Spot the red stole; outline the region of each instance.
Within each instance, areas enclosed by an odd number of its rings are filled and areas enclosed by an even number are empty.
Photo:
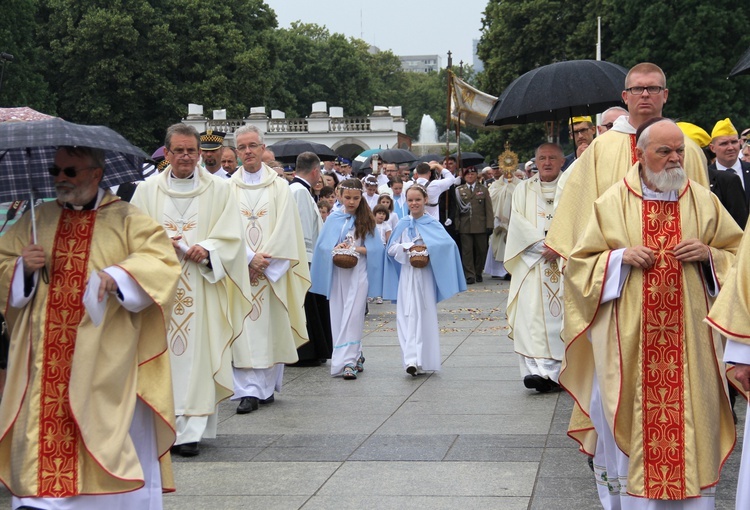
[[[76,211],[63,209],[58,224],[52,253],[50,282],[46,308],[45,332],[42,345],[43,353],[40,402],[38,497],[70,497],[78,494],[78,476],[79,431],[71,412],[69,402],[69,384],[74,350],[79,325],[85,313],[83,294],[88,277],[87,269],[96,211]]]
[[[644,245],[655,252],[655,266],[644,272],[642,322],[642,360],[643,451],[645,496],[650,499],[685,499],[685,445],[683,344],[684,340],[682,266],[670,251],[681,241],[679,202],[644,200],[642,208],[643,239]]]

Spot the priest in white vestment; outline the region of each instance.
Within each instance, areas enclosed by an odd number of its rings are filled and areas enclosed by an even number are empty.
[[[265,148],[262,132],[253,126],[244,126],[235,132],[237,148],[243,164],[230,179],[243,224],[246,259],[251,287],[253,311],[246,319],[241,337],[233,344],[234,386],[234,400],[240,400],[237,410],[238,414],[246,414],[258,409],[260,404],[269,404],[275,400],[274,391],[280,391],[283,374],[283,364],[298,362],[297,348],[308,341],[304,309],[305,295],[310,286],[310,276],[299,213],[286,180],[277,179],[275,172],[262,163],[261,156]]]
[[[502,277],[507,279],[509,273],[505,268],[504,261],[508,229],[511,213],[513,192],[518,184],[523,182],[510,172],[506,173],[499,168],[494,170],[496,178],[489,188],[490,199],[492,203],[494,219],[493,232],[489,239],[489,246],[484,271],[494,277]]]
[[[540,392],[547,392],[556,388],[564,349],[560,335],[562,324],[562,276],[558,265],[557,254],[543,244],[553,216],[553,204],[561,169],[564,162],[564,152],[558,144],[544,143],[536,149],[536,163],[540,171],[530,179],[522,181],[514,190],[505,254],[505,267],[511,275],[511,281],[507,308],[508,322],[511,329],[509,336],[519,357],[520,370],[525,387]]]
[[[199,153],[199,138],[194,128],[183,124],[177,124],[168,128],[165,146],[170,165],[160,175],[139,185],[131,201],[162,225],[171,239],[180,260],[182,270],[168,335],[175,401],[177,436],[174,452],[188,457],[198,455],[198,444],[202,438],[216,438],[216,405],[232,395],[231,343],[239,335],[244,317],[250,313],[250,289],[245,282],[246,274],[241,224],[230,186],[226,180],[213,175],[197,164]]]

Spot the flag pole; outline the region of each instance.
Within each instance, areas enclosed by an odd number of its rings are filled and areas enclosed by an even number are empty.
[[[452,83],[453,79],[452,68],[452,55],[451,51],[448,51],[447,72],[447,96],[446,139],[446,155],[450,155],[449,136],[451,121],[451,113],[452,91]]]
[[[459,170],[462,170],[461,151],[460,141],[461,119],[461,109],[459,109],[457,118],[456,127],[456,133],[457,155],[457,161]],[[463,61],[460,61],[459,68],[459,77],[463,80]],[[460,172],[462,177],[464,172]]]

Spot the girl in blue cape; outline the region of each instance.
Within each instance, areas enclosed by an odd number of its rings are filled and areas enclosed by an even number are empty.
[[[388,261],[385,268],[383,298],[397,300],[397,331],[403,355],[403,365],[409,375],[416,376],[424,370],[435,371],[440,369],[441,359],[440,354],[437,303],[467,289],[457,245],[438,221],[424,212],[428,194],[423,186],[416,184],[407,189],[406,200],[410,215],[400,220],[393,232],[387,247]],[[416,244],[424,244],[429,254],[429,264],[423,268],[415,268],[410,263],[410,248]]]
[[[341,375],[345,379],[356,379],[357,373],[363,371],[362,340],[367,297],[373,297],[382,295],[383,266],[385,257],[383,242],[375,236],[375,220],[363,196],[363,185],[358,179],[347,179],[339,185],[339,198],[344,207],[340,210],[332,211],[325,222],[315,247],[311,269],[312,283],[311,292],[327,296],[329,300],[333,347],[331,362],[331,375],[336,376]],[[331,251],[353,245],[359,256],[356,266],[350,269],[334,266]]]

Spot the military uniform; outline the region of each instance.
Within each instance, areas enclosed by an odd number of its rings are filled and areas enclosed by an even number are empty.
[[[454,221],[461,240],[461,250],[463,270],[468,284],[477,281],[482,281],[482,272],[488,248],[488,231],[493,230],[494,216],[488,188],[476,181],[473,185],[466,184],[456,187],[455,192],[457,206]]]

